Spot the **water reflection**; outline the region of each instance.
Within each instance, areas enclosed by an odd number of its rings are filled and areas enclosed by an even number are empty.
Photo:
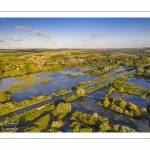
[[[76,99],[76,100],[81,103],[82,101],[83,103],[84,97],[83,96]]]
[[[140,107],[146,107],[150,102],[148,98],[142,98],[138,96],[125,93],[114,92],[113,94],[112,92],[112,96],[111,94],[110,99],[118,98],[122,98],[124,100],[128,102],[131,102],[135,104]]]
[[[103,107],[103,110],[106,112],[108,112],[108,108]]]
[[[149,82],[145,79],[139,76],[135,76],[135,77],[130,78],[125,82],[131,84],[135,84],[142,87],[149,88],[150,86],[150,82]]]

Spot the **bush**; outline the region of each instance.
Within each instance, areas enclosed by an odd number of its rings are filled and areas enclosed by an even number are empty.
[[[134,116],[137,117],[141,117],[141,113],[140,110],[136,110],[135,112],[134,110]]]
[[[39,130],[42,131],[46,129],[49,123],[50,119],[50,115],[48,115],[50,114],[46,115],[38,120],[39,121],[37,121],[33,124],[36,125]]]
[[[0,94],[0,104],[2,102],[6,102],[11,100],[11,98],[10,94],[6,91],[1,91]]]
[[[130,102],[128,102],[128,105],[129,109],[134,111],[138,110],[138,107],[134,104]]]
[[[99,126],[100,130],[98,131],[103,132],[110,131],[111,130],[111,126],[107,123],[103,122],[105,123],[103,123]]]
[[[119,92],[122,92],[120,93],[124,92],[124,88],[122,87],[120,87]]]
[[[69,113],[71,112],[72,108],[70,103],[59,103],[56,108],[56,112],[59,119],[60,119],[64,117]]]
[[[125,110],[125,114],[128,115],[129,115],[129,111],[127,110]]]
[[[41,95],[37,97],[37,100],[40,101],[44,99],[45,97],[42,95]]]
[[[126,126],[121,126],[120,131],[121,132],[137,132],[135,130]]]
[[[114,132],[118,132],[119,131],[119,127],[121,126],[117,125],[113,125],[113,130]]]
[[[146,113],[147,111],[147,109],[145,108],[141,108],[141,113]]]
[[[110,102],[109,101],[106,97],[103,102],[104,107],[109,107]]]
[[[125,109],[126,108],[127,102],[123,101],[121,101],[119,105],[122,109]]]
[[[91,128],[81,128],[80,127],[79,132],[93,132],[93,129]]]
[[[86,93],[85,92],[83,88],[79,87],[77,90],[77,95],[82,96]]]
[[[60,120],[58,121],[53,121],[51,127],[54,128],[59,128],[63,126],[63,122]]]
[[[72,122],[70,126],[70,127],[73,131],[74,132],[79,132],[80,127],[80,123],[76,122]]]

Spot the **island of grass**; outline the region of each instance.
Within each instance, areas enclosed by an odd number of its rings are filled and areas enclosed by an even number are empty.
[[[22,77],[18,77],[17,76],[16,81],[24,81],[25,83],[29,83],[37,81],[39,79],[36,78],[32,75],[27,75]]]
[[[50,82],[50,80],[46,78],[42,78],[44,79],[40,80],[40,84],[45,84]]]

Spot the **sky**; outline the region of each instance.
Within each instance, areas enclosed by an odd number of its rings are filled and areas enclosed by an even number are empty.
[[[131,48],[150,47],[150,18],[0,18],[0,49],[9,49],[40,48],[71,48],[90,48],[88,49],[95,48]]]

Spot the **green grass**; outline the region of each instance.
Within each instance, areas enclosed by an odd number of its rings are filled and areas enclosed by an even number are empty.
[[[32,75],[27,75],[23,77],[18,77],[17,76],[16,81],[24,81],[26,83],[34,82],[38,80],[37,78],[36,78]]]

